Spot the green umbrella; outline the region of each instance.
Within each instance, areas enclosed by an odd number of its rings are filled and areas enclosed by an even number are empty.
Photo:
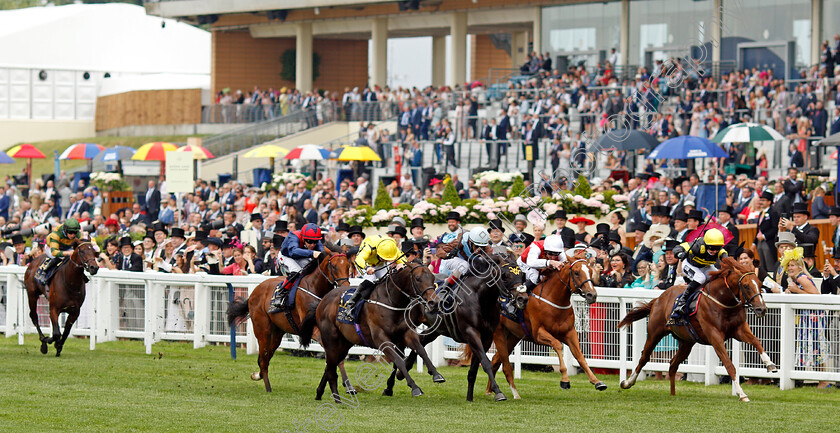
[[[718,143],[741,143],[761,141],[779,141],[785,138],[775,130],[765,125],[754,123],[739,123],[730,126],[718,132],[711,141]]]

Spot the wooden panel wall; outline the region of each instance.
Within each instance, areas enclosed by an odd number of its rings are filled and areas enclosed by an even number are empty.
[[[808,222],[820,230],[820,242],[815,246],[816,254],[816,264],[821,271],[825,259],[830,258],[825,256],[823,246],[829,247],[833,247],[832,237],[834,229],[826,218],[819,220],[812,220]],[[740,240],[745,243],[744,248],[747,249],[751,248],[754,244],[757,231],[756,224],[737,225],[740,232]]]
[[[496,48],[491,41],[489,35],[482,35],[476,34],[472,36],[472,51],[471,60],[472,64],[471,81],[480,80],[490,76],[490,68],[512,68],[512,61],[510,56],[506,51]]]
[[[138,125],[153,125],[196,124],[201,123],[201,89],[180,89],[178,90],[158,90],[129,92],[97,98],[95,127],[97,131],[107,129]]]
[[[286,50],[295,49],[295,38],[252,38],[248,31],[216,31],[212,33],[211,86],[214,95],[220,90],[229,87],[232,92],[239,90],[246,94],[257,86],[262,90],[273,88],[277,91],[283,87],[293,88],[296,83],[283,80],[280,75],[282,68],[280,57]],[[345,87],[364,86],[368,81],[368,40],[314,39],[313,48],[320,57],[319,76],[312,84],[316,88],[342,92]]]

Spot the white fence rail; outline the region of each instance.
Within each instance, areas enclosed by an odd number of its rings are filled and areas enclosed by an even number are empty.
[[[245,296],[267,277],[259,275],[238,277],[183,274],[139,273],[101,270],[87,285],[87,298],[71,335],[90,337],[91,351],[99,343],[123,338],[143,340],[147,353],[152,353],[153,343],[163,340],[191,341],[197,349],[209,343],[231,342],[225,314],[228,304],[228,283],[232,284],[236,296]],[[730,354],[741,376],[761,378],[779,378],[782,390],[792,388],[795,380],[817,380],[840,381],[840,295],[764,295],[769,313],[762,319],[748,312],[748,321],[770,357],[780,367],[780,372],[773,374],[766,371],[755,350],[739,342],[728,342]],[[617,329],[616,324],[636,303],[656,298],[661,291],[598,288],[598,303],[587,306],[579,296],[572,298],[582,350],[591,368],[618,369],[622,380],[637,363],[646,339],[646,320],[640,320],[624,331]],[[0,330],[8,337],[16,335],[23,345],[23,334],[37,332],[29,317],[29,308],[23,281],[24,269],[16,266],[0,267]],[[711,347],[696,346],[679,370],[690,375],[690,379],[716,385],[719,377],[727,374]],[[518,344],[512,356],[516,377],[520,376],[522,364],[556,365],[559,361],[550,347],[527,342]],[[449,339],[439,338],[426,348],[436,365],[460,356],[459,346]],[[676,350],[676,343],[666,338],[658,347],[645,371],[667,371],[670,358]],[[235,331],[249,354],[257,353],[257,343],[249,320]],[[50,332],[47,303],[42,297],[38,309],[38,317],[45,334]],[[296,336],[286,336],[280,347],[285,349],[299,349]],[[564,352],[564,363],[572,370],[578,366],[567,348]],[[375,350],[356,346],[350,354],[375,354]],[[318,344],[314,343],[306,350],[324,351]]]

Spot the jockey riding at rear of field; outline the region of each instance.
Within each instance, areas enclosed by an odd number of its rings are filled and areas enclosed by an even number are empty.
[[[525,282],[526,290],[529,295],[538,284],[540,280],[540,270],[545,268],[552,267],[559,270],[562,265],[562,263],[566,261],[564,243],[560,235],[551,235],[542,241],[534,241],[524,250],[522,254],[517,260],[518,265],[526,275],[526,280]]]
[[[711,229],[705,233],[702,239],[698,238],[691,245],[685,241],[674,249],[674,256],[679,259],[685,259],[683,263],[683,273],[689,281],[685,292],[679,297],[669,320],[669,325],[674,324],[686,314],[687,302],[693,293],[707,282],[710,272],[719,270],[718,266],[720,259],[729,256],[723,248],[725,241],[723,233],[717,229]]]
[[[59,226],[55,229],[47,236],[45,252],[48,258],[44,261],[38,269],[35,278],[41,284],[46,286],[46,280],[51,270],[66,257],[70,257],[73,253],[72,244],[77,239],[80,228],[79,222],[74,218],[68,218],[64,224]]]
[[[354,262],[363,280],[346,304],[345,307],[346,311],[353,311],[356,304],[360,299],[367,299],[381,278],[388,274],[389,262],[396,262],[398,270],[407,263],[404,255],[400,252],[394,239],[377,235],[367,236],[363,241],[355,257]]]
[[[282,290],[276,290],[268,314],[279,312],[285,304],[286,295],[290,287],[301,274],[310,270],[307,266],[313,259],[317,259],[325,250],[321,241],[322,235],[320,227],[311,223],[306,225],[299,231],[290,232],[283,242],[277,259],[288,269],[289,273],[286,277],[286,283],[282,285]]]

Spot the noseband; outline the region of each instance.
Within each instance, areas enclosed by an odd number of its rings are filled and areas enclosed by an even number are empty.
[[[346,285],[341,282],[346,282],[348,286],[350,277],[335,278],[335,274],[337,271],[335,265],[332,264],[332,260],[339,257],[346,257],[346,255],[342,253],[337,253],[332,255],[327,258],[327,265],[329,272],[329,276],[322,270],[320,265],[317,267],[322,276],[331,284],[331,288],[335,288],[341,285]]]
[[[69,261],[77,267],[82,268],[86,271],[90,273],[91,266],[89,264],[90,261],[94,260],[94,258],[91,258],[84,262],[76,262],[73,258],[73,256],[78,256],[81,261],[81,255],[79,251],[82,246],[86,245],[90,245],[90,242],[85,242],[77,245],[77,246],[74,250],[74,254],[69,257]]]
[[[724,305],[709,295],[708,297],[724,308],[735,308],[744,305],[749,310],[753,312],[754,308],[751,301],[757,296],[762,300],[760,288],[753,296],[746,300],[743,300],[744,296],[744,292],[742,282],[745,277],[749,275],[757,276],[756,271],[742,273],[738,280],[738,292],[740,296],[736,296],[729,283],[727,278],[724,278],[724,280],[726,287],[734,299],[738,300],[738,303],[732,306],[728,306]]]
[[[562,279],[559,280],[567,287],[570,288],[570,292],[583,296],[585,295],[581,287],[584,286],[588,282],[594,286],[595,285],[594,281],[591,277],[585,280],[579,285],[576,283],[572,273],[572,269],[575,264],[582,262],[585,264],[588,261],[585,259],[577,259],[569,264],[568,268],[569,270],[569,277],[571,285]]]

